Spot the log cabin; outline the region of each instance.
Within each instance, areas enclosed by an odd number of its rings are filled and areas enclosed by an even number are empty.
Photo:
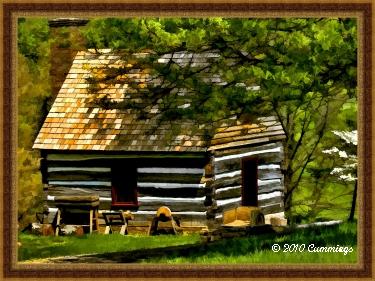
[[[168,206],[184,226],[214,226],[221,223],[223,211],[238,206],[259,206],[264,214],[267,222],[272,217],[284,218],[283,149],[284,132],[278,120],[272,116],[257,118],[251,121],[233,116],[215,123],[202,124],[195,120],[165,120],[160,118],[161,102],[157,101],[146,108],[149,117],[140,119],[133,108],[105,108],[96,101],[104,97],[110,101],[142,103],[145,98],[140,91],[130,91],[135,84],[142,88],[151,74],[145,71],[132,69],[127,76],[128,82],[112,80],[108,85],[101,85],[95,93],[90,92],[90,76],[99,69],[126,65],[121,56],[109,50],[87,50],[78,52],[36,139],[33,148],[41,151],[41,170],[48,206],[53,210],[55,196],[76,195],[98,195],[100,199],[100,210],[131,210],[135,217],[135,221],[150,221],[160,206]],[[162,56],[159,60],[160,64],[172,60],[180,64],[193,61],[195,65],[204,64],[208,57],[216,57],[217,53],[190,54],[182,52]],[[186,91],[177,88],[177,96],[182,97],[180,107],[190,106],[186,101]]]

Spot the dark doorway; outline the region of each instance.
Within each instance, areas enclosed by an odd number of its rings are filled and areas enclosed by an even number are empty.
[[[111,191],[112,199],[112,208],[127,208],[131,209],[138,206],[137,193],[137,169],[134,164],[132,165],[128,163],[119,163],[119,165],[112,167],[111,171],[112,175],[112,193]]]
[[[243,158],[242,161],[242,206],[258,206],[258,160],[254,158]]]

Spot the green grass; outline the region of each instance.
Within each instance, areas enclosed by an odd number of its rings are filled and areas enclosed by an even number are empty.
[[[179,252],[168,252],[168,254],[138,261],[145,263],[167,263],[171,264],[186,263],[213,264],[270,263],[274,264],[283,263],[353,263],[357,262],[357,232],[356,223],[346,223],[336,226],[302,229],[297,229],[288,235],[265,234],[239,238],[225,239],[193,249],[184,250],[183,255]],[[51,257],[84,254],[116,252],[182,245],[196,243],[200,241],[199,235],[163,236],[122,236],[118,234],[106,235],[87,235],[80,237],[45,237],[20,234],[19,241],[23,244],[19,251],[19,261]],[[339,245],[353,248],[353,252],[347,254],[339,253],[320,253],[308,252],[307,247],[311,244],[318,246],[334,246]],[[283,248],[285,244],[306,244],[306,249],[301,252],[274,252],[270,249],[275,242]]]
[[[19,234],[19,240],[22,244],[18,252],[18,260],[21,261],[33,259],[40,259],[52,257],[85,254],[101,253],[126,251],[150,248],[172,246],[195,243],[200,241],[199,235],[184,235],[174,236],[170,235],[156,236],[125,236],[118,234],[105,235],[99,234],[85,235],[80,237],[76,236],[60,236],[56,237],[46,236],[39,236],[27,234]]]
[[[254,236],[229,239],[223,240],[196,251],[192,251],[183,257],[174,255],[146,260],[142,262],[155,263],[193,263],[216,264],[223,264],[233,263],[237,264],[244,263],[270,263],[274,264],[281,263],[353,263],[357,262],[357,234],[356,223],[347,223],[336,226],[295,230],[291,235],[281,235],[277,237],[271,234],[267,234]],[[353,251],[345,255],[342,253],[326,253],[308,252],[307,247],[311,244],[318,246],[334,246],[338,245],[343,246],[352,247]],[[286,244],[291,244],[306,245],[306,249],[301,252],[284,252],[281,250],[278,252],[272,252],[271,246],[276,243],[282,247]]]

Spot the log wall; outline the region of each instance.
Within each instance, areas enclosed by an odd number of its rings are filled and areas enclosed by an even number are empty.
[[[220,223],[223,211],[241,205],[242,172],[241,167],[242,158],[251,156],[258,159],[258,204],[265,215],[276,214],[280,216],[284,210],[283,201],[284,187],[282,170],[283,152],[282,142],[277,142],[260,145],[211,151],[211,158],[205,157],[188,157],[180,158],[163,156],[153,158],[142,155],[136,158],[132,155],[74,154],[46,154],[44,162],[44,181],[48,187],[46,191],[47,200],[50,207],[54,207],[54,197],[62,195],[100,195],[100,210],[111,210],[111,192],[112,182],[111,167],[131,163],[137,168],[137,176],[138,208],[132,210],[136,220],[151,220],[159,206],[165,205],[169,207],[176,216],[186,223],[193,225],[205,225],[212,220]]]
[[[99,195],[100,201],[100,210],[111,210],[111,196],[112,180],[111,167],[131,163],[137,167],[137,177],[138,207],[132,210],[136,220],[149,220],[153,217],[160,206],[166,205],[171,209],[174,215],[184,221],[184,225],[206,225],[206,212],[210,202],[210,192],[206,185],[209,178],[205,176],[205,165],[208,159],[198,158],[184,158],[180,159],[163,157],[157,159],[144,157],[130,158],[126,155],[113,155],[112,159],[107,155],[95,155],[57,154],[46,154],[44,173],[44,182],[47,183],[46,196],[49,207],[55,208],[54,200],[56,196],[71,195]]]
[[[283,174],[281,170],[283,158],[283,149],[282,142],[276,142],[255,146],[251,146],[239,148],[235,148],[213,151],[213,158],[212,162],[214,173],[214,181],[212,185],[214,202],[215,206],[212,211],[212,216],[220,221],[223,211],[236,207],[241,205],[242,173],[241,167],[242,159],[246,157],[255,157],[258,161],[258,205],[262,210],[265,215],[276,214],[280,215],[284,210],[283,200],[284,192]]]

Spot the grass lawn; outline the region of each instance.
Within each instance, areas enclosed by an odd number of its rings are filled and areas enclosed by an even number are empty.
[[[138,262],[149,263],[201,263],[205,264],[242,263],[319,263],[355,263],[357,259],[357,232],[356,223],[346,223],[336,226],[302,229],[297,229],[289,235],[264,234],[238,238],[224,239],[201,247],[183,251],[183,255],[179,252],[168,252],[168,254],[141,260]],[[51,257],[93,253],[117,252],[198,243],[200,239],[199,235],[163,236],[122,236],[118,234],[106,235],[87,235],[80,237],[44,237],[20,234],[19,239],[23,246],[19,249],[19,261]],[[352,247],[353,251],[346,254],[339,252],[309,252],[307,247],[313,243],[315,247],[332,246]],[[304,251],[287,252],[282,251],[286,245],[297,244],[302,248],[305,244]],[[273,252],[272,247],[276,242],[281,248],[279,252]]]
[[[80,236],[39,236],[27,234],[19,234],[19,240],[22,244],[18,252],[18,260],[21,261],[33,259],[41,259],[51,257],[87,254],[114,252],[126,251],[150,248],[173,246],[196,243],[200,241],[200,237],[198,234],[194,235],[183,235],[175,236],[171,235],[157,236],[125,236],[118,234],[105,235],[101,234],[96,234]]]

